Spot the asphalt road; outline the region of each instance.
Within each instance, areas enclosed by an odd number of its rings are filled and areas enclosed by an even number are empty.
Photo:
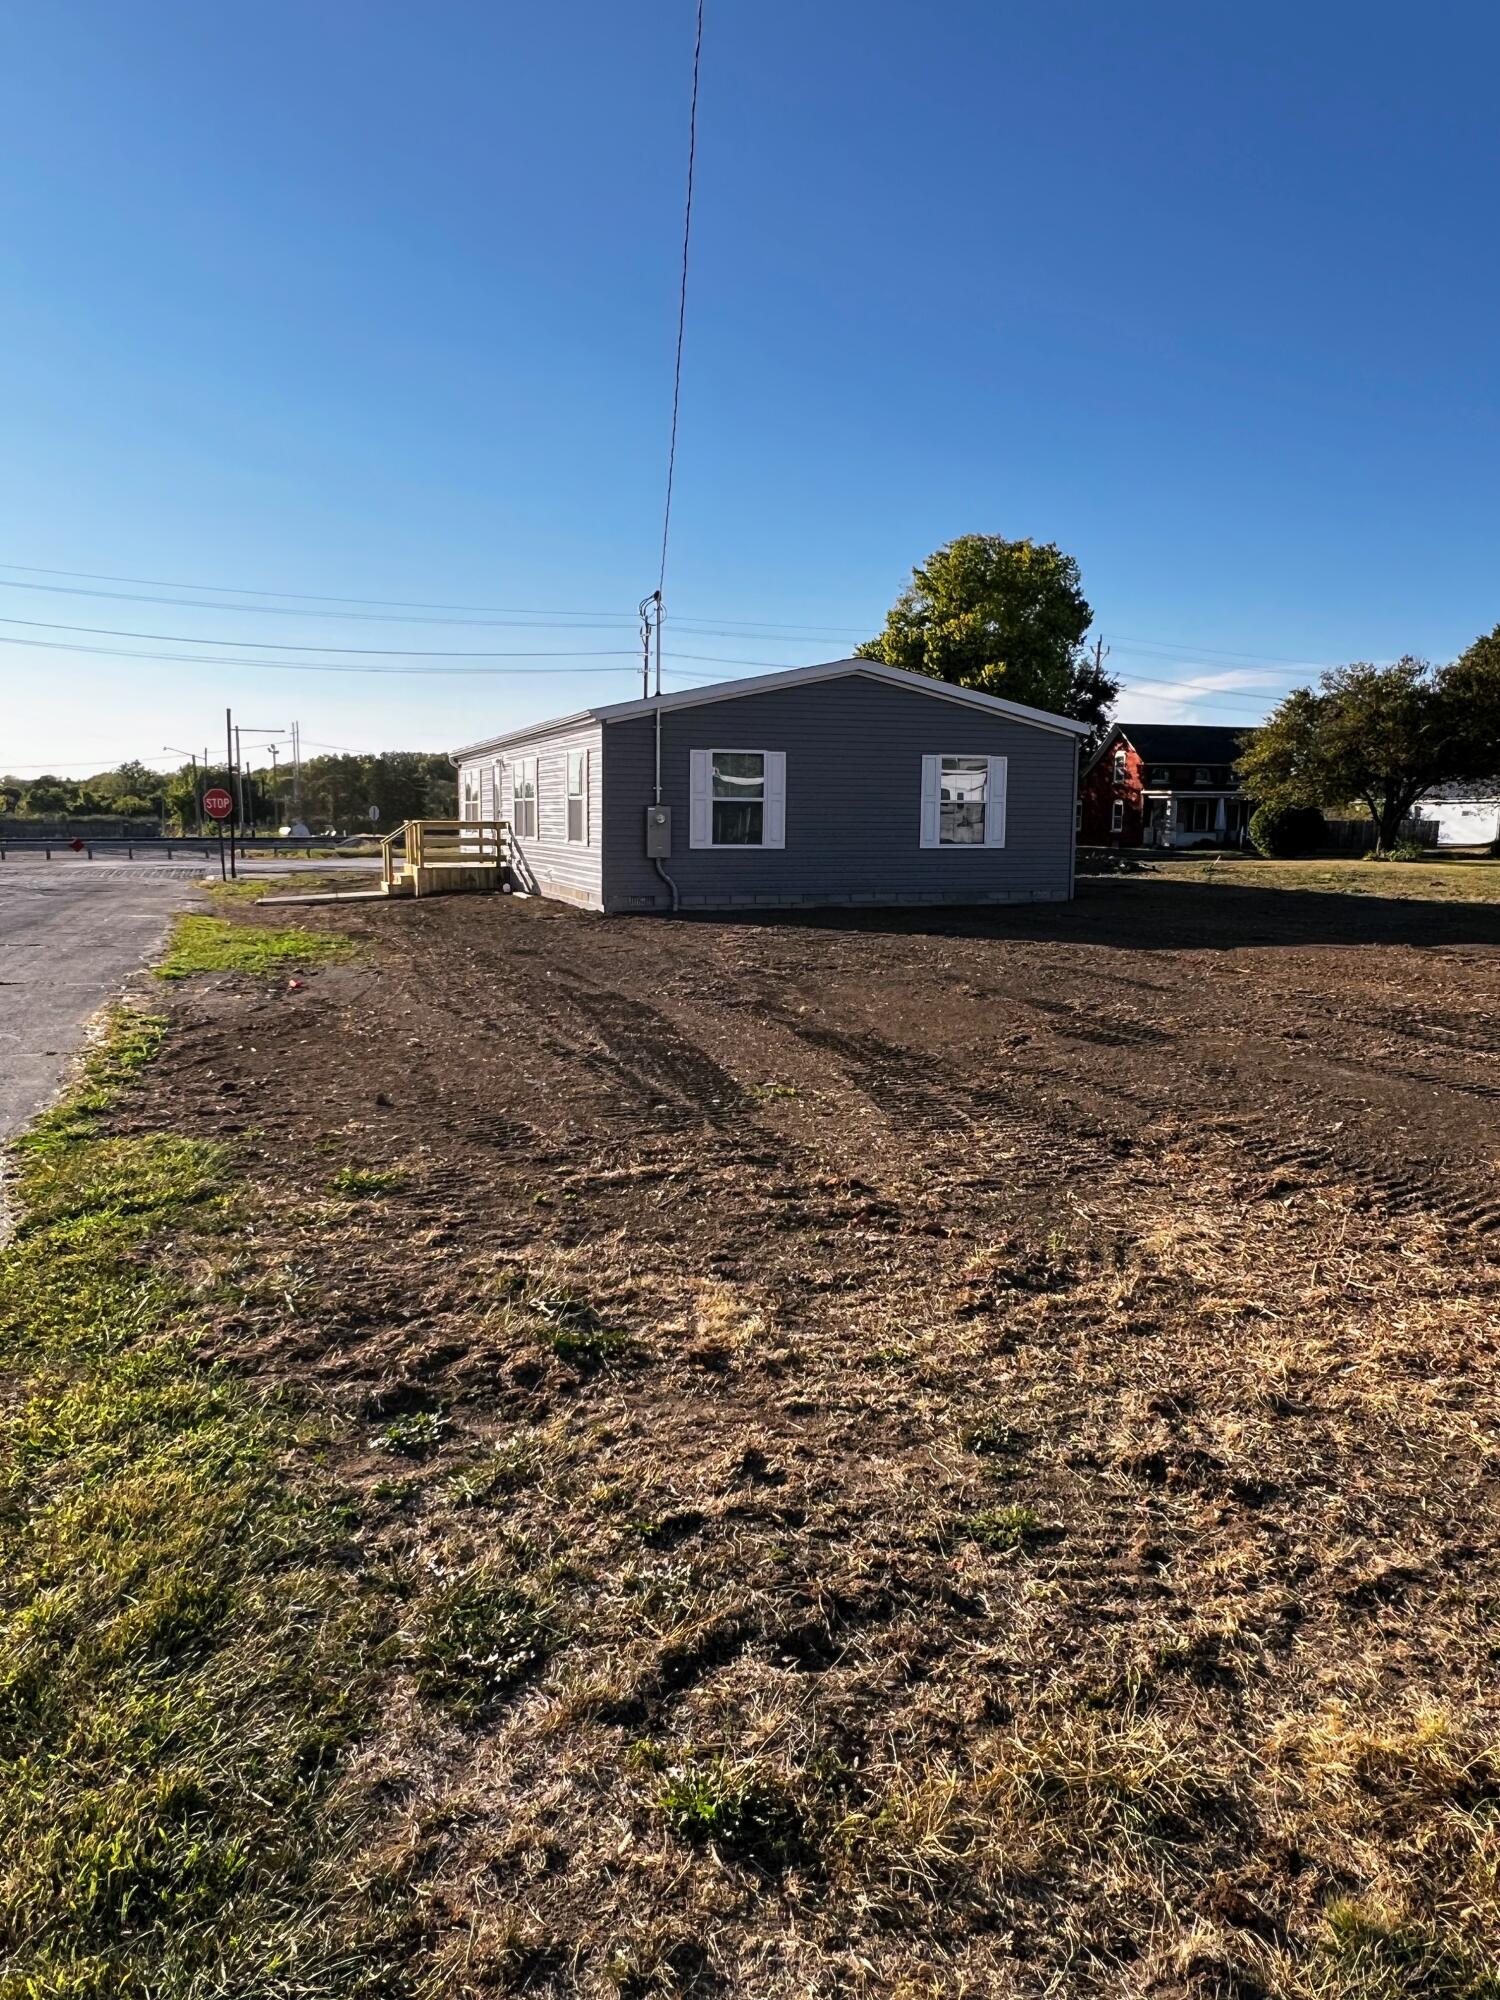
[[[57,858],[51,861],[13,853],[0,864],[0,1142],[9,1137],[52,1098],[63,1080],[88,1020],[155,951],[174,912],[191,906],[205,867],[200,857],[177,860]],[[331,872],[329,862],[240,862],[241,876]],[[359,865],[351,861],[337,864],[339,872]]]

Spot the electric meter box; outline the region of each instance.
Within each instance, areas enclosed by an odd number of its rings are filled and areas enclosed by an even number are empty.
[[[672,850],[672,811],[668,805],[651,805],[646,810],[646,857],[653,859],[671,858]]]

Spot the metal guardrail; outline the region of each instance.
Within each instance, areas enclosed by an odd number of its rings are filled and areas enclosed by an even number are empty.
[[[0,842],[0,861],[10,853],[42,855],[46,858],[124,854],[129,860],[139,856],[171,859],[179,855],[200,855],[206,859],[216,859],[220,850],[218,841],[190,837],[161,840],[90,839],[57,837],[39,838],[5,836]],[[235,840],[232,844],[235,855],[247,859],[259,854],[336,858],[342,851],[346,858],[359,858],[348,853],[348,843],[304,839],[269,839],[261,837]]]

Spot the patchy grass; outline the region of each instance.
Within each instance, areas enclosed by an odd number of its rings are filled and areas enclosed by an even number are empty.
[[[375,1198],[399,1191],[406,1185],[407,1175],[403,1169],[368,1169],[348,1167],[336,1171],[330,1183],[333,1192],[351,1199]]]
[[[509,1577],[477,1567],[446,1580],[422,1602],[412,1626],[403,1636],[417,1691],[462,1720],[474,1722],[491,1715],[509,1694],[541,1667],[563,1640],[551,1603],[531,1585],[518,1584]]]
[[[635,1349],[629,1334],[614,1324],[581,1292],[565,1283],[552,1281],[549,1274],[512,1268],[501,1277],[502,1318],[509,1328],[524,1330],[557,1356],[583,1370],[593,1370],[610,1361],[627,1358]]]
[[[1151,874],[1182,882],[1265,889],[1310,890],[1399,899],[1500,903],[1500,862],[1474,858],[1439,862],[1398,859],[1318,859],[1275,861],[1239,858],[1152,860],[1148,864]]]
[[[282,1467],[295,1435],[288,1414],[198,1358],[189,1338],[195,1295],[189,1272],[222,1229],[228,1168],[217,1149],[174,1136],[104,1137],[98,1126],[161,1043],[160,1020],[121,1010],[87,1056],[79,1085],[19,1148],[21,1228],[0,1257],[0,1987],[4,2000],[162,1999],[213,1992],[365,1993],[393,1962],[396,1924],[355,1891],[342,1909],[335,1895],[353,1822],[327,1807],[331,1773],[372,1715],[379,1606],[345,1570],[337,1515],[315,1486],[289,1486]],[[185,1259],[162,1253],[171,1240],[189,1247]]]
[[[359,954],[355,941],[335,933],[316,932],[291,926],[274,927],[217,917],[184,914],[175,919],[166,953],[155,970],[163,980],[180,980],[200,973],[223,972],[272,975],[297,967],[344,962]]]
[[[202,884],[214,903],[232,909],[253,905],[269,895],[331,894],[378,886],[379,876],[373,873],[349,871],[341,874],[300,872],[277,876],[259,875],[229,881],[207,880]]]

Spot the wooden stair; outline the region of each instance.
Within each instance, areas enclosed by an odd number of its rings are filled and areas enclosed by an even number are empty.
[[[382,866],[382,893],[388,897],[421,896],[452,893],[495,893],[510,887],[510,825],[502,820],[408,820],[380,839]]]

